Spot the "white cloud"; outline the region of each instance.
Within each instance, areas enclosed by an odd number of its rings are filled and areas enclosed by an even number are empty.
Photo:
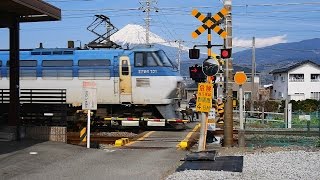
[[[287,41],[286,36],[288,35],[281,35],[283,36],[278,36],[263,38],[256,38],[255,40],[257,49],[258,48],[269,46],[280,43],[286,43]],[[247,48],[252,47],[252,39],[246,39],[234,38],[233,41],[233,45],[236,47],[242,47]]]

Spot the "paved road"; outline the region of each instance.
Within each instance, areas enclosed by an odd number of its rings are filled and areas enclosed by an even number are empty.
[[[130,149],[109,148],[105,149],[87,149],[82,147],[74,146],[62,143],[25,141],[23,143],[11,142],[0,142],[0,179],[28,179],[32,180],[43,179],[93,179],[98,180],[102,179],[109,180],[159,179],[164,179],[169,175],[173,173],[178,166],[183,162],[179,161],[184,158],[187,152],[181,150],[177,150],[178,139],[183,140],[185,135],[189,132],[169,132],[164,133],[154,132],[144,141],[140,141],[132,144]],[[146,145],[153,138],[153,145]],[[159,137],[171,137],[164,141]],[[37,152],[38,154],[32,155],[28,153]]]

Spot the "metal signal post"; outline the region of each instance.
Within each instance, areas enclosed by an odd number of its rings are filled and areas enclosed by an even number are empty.
[[[208,117],[208,113],[204,113],[203,111],[201,118],[201,122],[200,135],[198,146],[198,151],[204,151],[206,148],[206,139],[207,133]],[[208,51],[208,59],[212,58],[211,57],[211,47],[212,49],[211,40],[211,28],[208,28],[208,36],[207,34],[208,43],[207,47]],[[212,84],[212,81],[210,77],[208,75],[207,77],[207,81],[205,82]],[[207,16],[209,18],[211,17],[211,13],[208,13]]]
[[[202,97],[200,99],[198,95],[197,101],[196,110],[202,113],[201,125],[199,142],[198,151],[203,151],[205,150],[207,130],[208,118],[208,113],[212,106],[212,99],[213,93],[212,81],[211,77],[215,75],[219,70],[219,63],[216,59],[212,59],[212,53],[211,48],[216,45],[211,45],[211,30],[215,31],[221,38],[225,39],[227,36],[227,32],[222,29],[218,26],[219,22],[225,15],[229,13],[226,8],[222,8],[220,11],[213,16],[209,12],[206,16],[198,11],[199,10],[194,9],[191,14],[204,24],[198,27],[193,33],[192,31],[192,38],[196,38],[206,30],[208,30],[208,43],[206,46],[208,49],[208,57],[203,63],[202,69],[204,74],[207,75],[207,81],[198,87],[198,91]],[[189,50],[189,55],[190,59],[199,59],[199,50],[194,48]],[[204,87],[207,89],[204,91]]]

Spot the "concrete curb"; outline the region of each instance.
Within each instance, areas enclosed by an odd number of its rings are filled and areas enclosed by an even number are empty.
[[[194,143],[195,138],[196,140],[195,136],[199,135],[195,133],[198,131],[199,131],[200,125],[200,123],[196,125],[191,132],[189,132],[187,136],[186,135],[185,139],[180,142],[177,146],[177,148],[184,150],[190,149],[190,148]]]
[[[125,145],[129,143],[129,138],[122,138],[115,141],[115,147],[120,147]]]

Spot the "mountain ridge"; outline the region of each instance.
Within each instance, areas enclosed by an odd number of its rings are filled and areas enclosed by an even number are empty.
[[[320,64],[320,38],[314,38],[312,39],[308,39],[297,42],[278,43],[278,44],[260,48],[256,48],[256,68],[267,82],[271,79],[269,73],[273,70],[284,66],[291,65],[297,62],[305,60],[310,60]],[[145,34],[146,30],[145,28],[139,25],[132,24],[128,24],[117,32],[112,35],[110,39],[120,45],[133,47],[139,45],[145,44],[146,40]],[[178,42],[172,41],[170,42],[151,32],[149,32],[149,42],[154,46],[163,49],[172,61],[177,63],[179,48]],[[185,76],[189,76],[189,67],[196,64],[201,65],[206,56],[205,54],[201,54],[201,60],[190,60],[188,56],[188,47],[182,45],[181,58],[181,75]],[[251,68],[252,53],[252,49],[245,50],[233,53],[233,65],[246,69]]]

